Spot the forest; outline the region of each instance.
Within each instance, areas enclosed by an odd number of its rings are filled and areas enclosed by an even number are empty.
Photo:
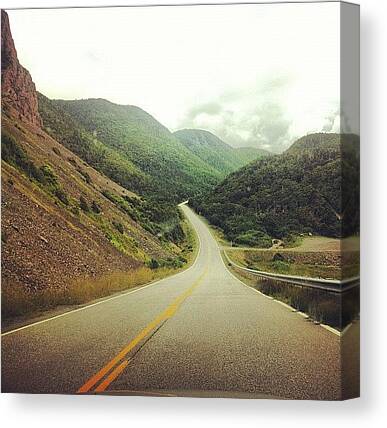
[[[222,229],[227,239],[237,244],[264,247],[271,247],[273,237],[291,243],[301,234],[315,234],[332,237],[344,237],[358,234],[360,221],[359,216],[359,137],[351,134],[330,134],[321,133],[308,135],[298,140],[286,151],[282,154],[259,159],[232,173],[211,191],[190,199],[190,205],[203,215],[214,225]]]

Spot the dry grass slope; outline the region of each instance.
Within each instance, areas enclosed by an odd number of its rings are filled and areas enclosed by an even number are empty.
[[[2,284],[2,320],[8,320],[21,316],[25,317],[34,316],[45,311],[62,306],[82,305],[91,301],[147,284],[174,274],[190,266],[195,260],[198,250],[198,240],[194,231],[186,219],[182,222],[186,237],[181,253],[186,262],[177,267],[170,267],[166,266],[153,269],[144,265],[127,271],[117,271],[96,277],[92,276],[80,277],[70,280],[66,286],[52,287],[46,287],[32,290],[16,280],[12,283],[7,281]]]
[[[38,312],[55,308],[59,306],[80,305],[91,301],[100,298],[138,286],[149,283],[155,280],[174,273],[174,269],[163,268],[155,270],[145,267],[140,267],[138,269],[126,272],[117,272],[102,276],[98,278],[89,278],[77,279],[69,283],[68,287],[54,288],[45,288],[35,291],[31,291],[19,284],[5,285],[2,290],[2,315],[3,319],[34,314]]]

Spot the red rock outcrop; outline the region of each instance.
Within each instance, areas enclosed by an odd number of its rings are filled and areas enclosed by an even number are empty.
[[[38,111],[38,102],[36,89],[30,74],[19,62],[13,39],[11,33],[8,15],[3,9],[1,12],[1,57],[2,109],[11,115],[21,120],[29,122],[38,127],[42,127],[42,120]]]

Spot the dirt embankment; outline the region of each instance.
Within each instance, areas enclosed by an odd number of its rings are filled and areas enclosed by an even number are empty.
[[[20,284],[33,290],[45,287],[65,287],[72,279],[82,277],[96,277],[116,271],[129,271],[143,265],[145,260],[151,257],[167,257],[171,255],[163,247],[156,237],[151,235],[102,195],[102,188],[122,194],[131,194],[83,163],[80,159],[43,133],[34,127],[3,115],[3,129],[13,136],[29,157],[36,165],[49,164],[55,173],[69,201],[79,202],[81,195],[90,207],[94,200],[101,210],[101,214],[85,213],[81,210],[71,211],[74,207],[66,206],[46,192],[12,165],[2,161],[2,283]],[[117,247],[109,235],[113,221],[123,225],[125,231],[120,238],[132,245],[126,246],[126,254]],[[80,170],[87,171],[89,179],[87,184]]]

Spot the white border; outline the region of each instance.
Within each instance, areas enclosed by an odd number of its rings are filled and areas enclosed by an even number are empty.
[[[247,427],[261,426],[298,428],[302,425],[315,428],[340,427],[347,428],[384,427],[387,419],[386,393],[387,363],[386,319],[387,285],[385,280],[387,231],[386,220],[387,206],[386,197],[387,169],[386,165],[387,149],[386,139],[387,47],[386,2],[373,0],[360,0],[362,17],[362,64],[361,68],[362,90],[362,136],[361,140],[362,150],[362,268],[362,398],[344,403],[258,400],[207,399],[179,398],[84,396],[0,395],[0,411],[2,423],[6,426],[37,428],[67,428],[71,426],[92,426],[96,428],[104,428],[111,425],[124,426],[181,428],[212,427],[232,428],[236,426]],[[31,4],[45,6],[96,5],[123,4],[124,0],[0,0],[0,7],[27,7]],[[169,3],[182,3],[175,0]]]

